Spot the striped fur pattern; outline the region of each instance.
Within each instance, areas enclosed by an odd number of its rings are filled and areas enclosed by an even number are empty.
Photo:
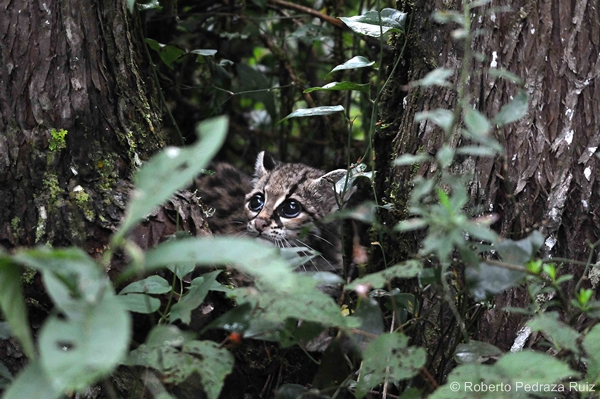
[[[330,271],[339,272],[342,267],[341,248],[338,225],[334,222],[324,223],[324,218],[338,208],[333,183],[345,176],[346,171],[341,169],[326,173],[320,170],[301,164],[276,162],[270,154],[262,152],[257,157],[253,179],[251,180],[229,165],[221,164],[215,167],[216,174],[200,179],[199,191],[203,202],[216,209],[215,214],[208,223],[215,234],[245,234],[274,244],[280,247],[308,247],[322,254],[300,268],[304,271]]]

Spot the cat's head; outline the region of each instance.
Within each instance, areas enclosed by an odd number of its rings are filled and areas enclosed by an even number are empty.
[[[301,164],[278,163],[269,153],[262,152],[257,156],[252,191],[246,195],[245,206],[249,219],[247,230],[253,235],[276,243],[280,246],[298,246],[305,235],[320,234],[318,222],[332,212],[338,209],[334,187],[334,183],[345,176],[346,170],[341,169],[326,173],[320,170]]]

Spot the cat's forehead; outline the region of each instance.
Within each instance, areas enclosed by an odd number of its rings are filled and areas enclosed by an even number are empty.
[[[256,183],[257,188],[265,189],[270,191],[283,192],[289,191],[292,188],[299,188],[312,182],[322,176],[323,172],[313,168],[298,164],[285,164],[278,167],[261,177]]]

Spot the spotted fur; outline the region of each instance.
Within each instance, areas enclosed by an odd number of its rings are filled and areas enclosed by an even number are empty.
[[[222,164],[215,166],[215,175],[205,177],[199,180],[199,188],[201,199],[215,210],[215,215],[207,221],[216,234],[238,234],[243,233],[274,244],[280,247],[307,247],[317,251],[322,255],[304,265],[302,270],[340,271],[342,266],[341,248],[338,224],[324,218],[338,208],[333,183],[345,176],[346,171],[341,169],[327,173],[303,164],[276,162],[270,154],[262,152],[257,157],[254,175],[252,180],[230,165]]]

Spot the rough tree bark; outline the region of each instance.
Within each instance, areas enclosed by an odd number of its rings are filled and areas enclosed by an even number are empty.
[[[476,174],[470,188],[472,204],[487,212],[497,213],[500,218],[492,227],[503,237],[520,238],[537,228],[547,237],[542,255],[586,261],[591,251],[589,244],[600,240],[597,210],[600,203],[596,152],[600,142],[600,86],[597,79],[600,74],[600,10],[597,3],[588,0],[564,1],[518,0],[514,1],[494,1],[473,11],[472,18],[473,29],[485,29],[484,33],[475,39],[472,49],[485,55],[485,60],[472,62],[472,73],[469,83],[469,94],[472,104],[485,115],[492,117],[516,94],[517,86],[489,75],[484,68],[497,66],[508,70],[522,78],[529,96],[529,110],[524,119],[498,130],[498,138],[504,146],[504,156],[496,158],[472,158],[461,160],[462,170]],[[415,172],[412,168],[394,168],[390,162],[400,154],[433,153],[442,145],[443,133],[431,123],[413,121],[416,112],[438,108],[452,109],[457,98],[453,90],[438,88],[405,90],[408,82],[418,79],[438,66],[458,69],[462,56],[459,43],[452,40],[449,33],[457,26],[442,26],[433,22],[431,16],[434,10],[462,10],[461,1],[405,2],[399,8],[412,14],[412,28],[404,58],[384,99],[381,109],[383,124],[391,123],[390,127],[380,132],[376,139],[378,172],[376,184],[379,194],[402,210]],[[519,290],[510,290],[495,298],[496,307],[483,313],[478,329],[479,338],[505,349],[510,348],[522,320],[502,311],[503,306],[523,306],[526,300]],[[418,236],[404,236],[401,245],[389,242],[386,247],[399,258],[418,249]],[[393,223],[405,216],[402,212],[385,215]],[[416,174],[428,175],[426,164]],[[509,12],[498,12],[501,6],[511,7]],[[570,272],[581,273],[581,268],[571,267]],[[397,48],[401,47],[403,38],[399,38]],[[593,261],[598,258],[595,247]]]
[[[142,70],[143,39],[137,35],[125,1],[109,2],[90,2],[46,0],[42,1],[2,0],[0,4],[3,13],[0,24],[0,245],[8,248],[41,244],[56,246],[78,245],[91,253],[102,252],[112,228],[120,219],[127,192],[127,182],[134,167],[163,144],[160,108],[156,100],[156,87],[141,76],[151,76]]]
[[[115,227],[119,224],[129,195],[131,174],[141,161],[164,145],[160,108],[157,98],[157,88],[150,79],[142,79],[151,75],[143,58],[145,44],[123,0],[114,2],[63,0],[26,1],[22,0],[0,0],[0,39],[0,249],[46,245],[54,247],[80,246],[93,256],[101,256]],[[194,232],[204,223],[201,211],[191,193],[180,193],[134,231],[132,238],[144,249],[154,245],[179,228]],[[35,333],[53,305],[44,294],[40,281],[36,278],[25,284],[24,291],[30,305],[29,316]],[[0,340],[0,362],[16,374],[26,361],[14,340]],[[128,373],[115,373],[115,384],[123,394],[135,386]],[[171,219],[175,214],[180,216],[178,222]]]

